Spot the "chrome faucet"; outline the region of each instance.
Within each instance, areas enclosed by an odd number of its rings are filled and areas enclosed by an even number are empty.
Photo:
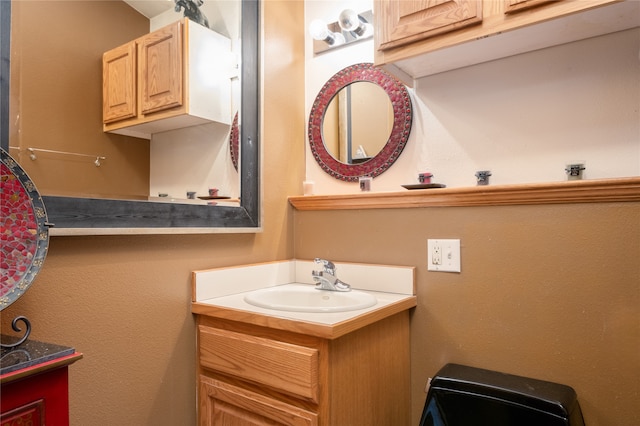
[[[335,291],[346,292],[351,290],[351,286],[339,280],[336,276],[336,268],[333,262],[315,257],[314,262],[323,265],[323,271],[312,271],[312,276],[315,283],[316,281],[316,289],[330,291]]]

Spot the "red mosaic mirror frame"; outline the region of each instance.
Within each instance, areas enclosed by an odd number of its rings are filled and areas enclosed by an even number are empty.
[[[337,73],[323,86],[314,102],[310,113],[308,129],[308,135],[311,151],[315,159],[324,171],[333,177],[347,182],[357,182],[359,177],[367,176],[375,177],[383,173],[395,162],[402,152],[410,135],[412,120],[412,106],[410,97],[407,89],[399,80],[382,70],[377,68],[371,63],[360,63],[345,68]],[[333,157],[327,150],[322,137],[322,128],[325,112],[332,98],[343,88],[350,84],[361,81],[375,83],[386,92],[390,99],[393,107],[394,115],[393,127],[388,141],[379,153],[368,161],[358,164],[349,164],[343,163]]]
[[[230,133],[230,139],[229,137],[230,145],[230,154],[233,165],[236,171],[238,170],[239,150],[239,135],[238,116],[238,112],[236,112],[233,121]]]

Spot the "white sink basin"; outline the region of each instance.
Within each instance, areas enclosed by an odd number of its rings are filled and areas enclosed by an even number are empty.
[[[301,312],[342,312],[363,309],[373,306],[377,303],[377,299],[370,294],[354,290],[347,292],[341,292],[318,290],[312,285],[298,284],[289,284],[252,291],[243,298],[249,304],[260,307],[275,310]]]

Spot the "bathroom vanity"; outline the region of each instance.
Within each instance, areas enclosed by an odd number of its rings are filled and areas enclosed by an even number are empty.
[[[293,282],[307,284],[315,292],[326,293],[314,289],[310,274],[311,262],[287,261],[241,267],[194,272],[194,294],[192,310],[196,315],[197,329],[198,416],[200,425],[280,424],[285,425],[408,425],[410,421],[410,365],[409,312],[416,304],[412,268],[353,265],[338,265],[338,275],[347,282],[348,275],[353,286],[366,282],[376,290],[356,290],[374,294],[378,302],[372,307],[340,312],[297,312],[276,310],[250,305],[245,300],[245,296],[255,291],[256,282],[271,288]],[[360,274],[359,268],[369,269],[370,276],[379,275],[379,280],[350,278]],[[387,268],[399,278],[390,280],[378,268]],[[399,292],[379,291],[381,286]]]

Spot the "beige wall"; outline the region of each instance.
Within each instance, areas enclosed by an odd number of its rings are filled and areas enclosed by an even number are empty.
[[[286,197],[301,192],[300,184],[304,178],[304,109],[303,98],[290,95],[304,92],[303,27],[294,23],[303,21],[303,2],[269,1],[263,3],[265,18],[264,73],[263,162],[263,184],[264,232],[260,234],[183,236],[56,237],[51,239],[49,251],[44,267],[27,293],[2,313],[2,330],[7,330],[9,321],[17,315],[26,315],[33,324],[32,338],[75,347],[85,357],[70,368],[71,425],[195,425],[195,330],[190,308],[190,272],[197,269],[289,258],[293,256],[292,223]]]
[[[295,229],[295,253],[298,258],[324,257],[332,260],[416,266],[418,304],[411,317],[412,424],[417,424],[425,398],[424,389],[427,379],[446,363],[454,362],[558,382],[575,387],[588,426],[632,426],[640,423],[637,401],[640,394],[640,265],[640,203],[590,204],[492,207],[388,209],[357,211],[296,211],[294,215]],[[428,238],[461,238],[462,273],[428,272],[426,266]]]

